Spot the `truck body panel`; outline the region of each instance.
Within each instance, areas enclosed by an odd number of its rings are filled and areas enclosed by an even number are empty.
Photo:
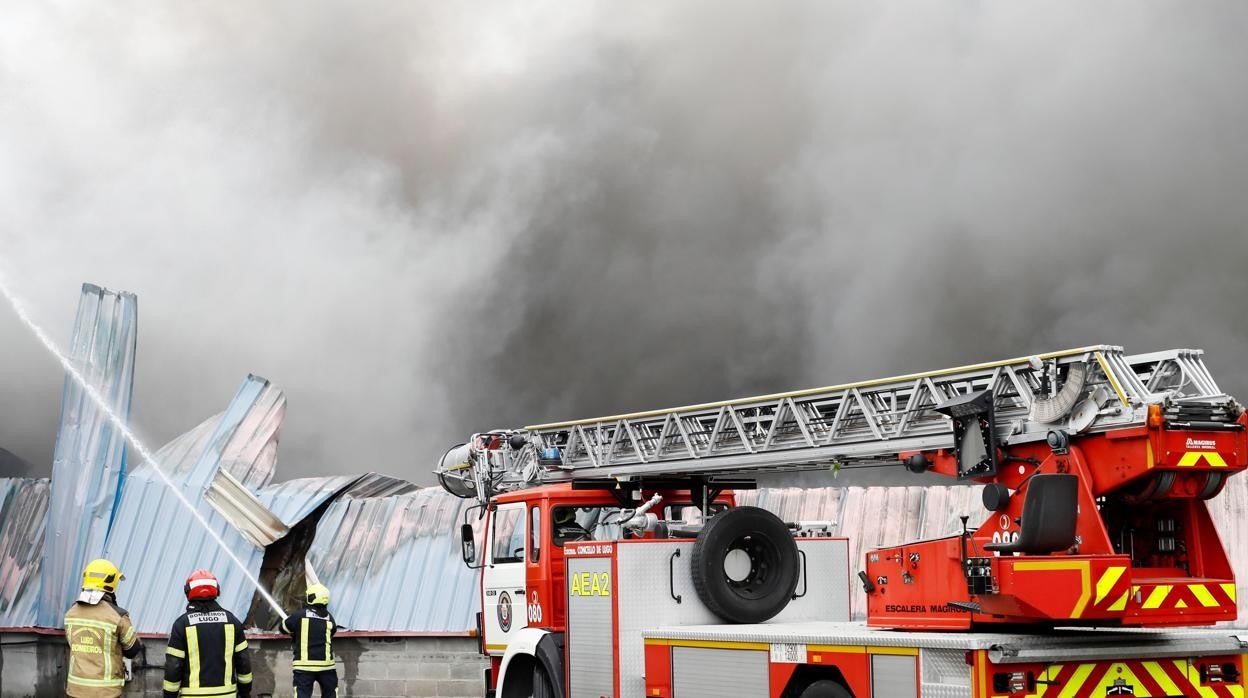
[[[802,667],[835,668],[855,697],[1014,698],[1045,696],[1068,698],[1100,698],[1104,696],[1244,696],[1243,656],[1248,646],[1230,631],[1189,631],[1057,629],[1046,633],[931,632],[878,629],[860,623],[803,622],[750,625],[671,626],[642,631],[647,656],[645,695],[654,698],[682,698],[679,686],[693,676],[702,675],[708,663],[756,663],[766,658],[765,676],[792,675]],[[785,685],[773,682],[768,693],[735,693],[731,695],[781,696]],[[725,692],[732,684],[712,680],[703,690]],[[1020,674],[1024,691],[1010,692],[1008,681]],[[1209,665],[1218,665],[1219,681],[1210,681]],[[689,654],[685,648],[700,648],[704,654]]]

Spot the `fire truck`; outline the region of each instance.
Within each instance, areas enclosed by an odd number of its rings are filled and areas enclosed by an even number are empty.
[[[1121,347],[1101,345],[870,381],[662,410],[483,432],[447,452],[434,469],[445,490],[471,500],[461,529],[464,563],[481,569],[480,648],[489,660],[483,693],[501,698],[688,698],[730,696],[800,698],[1216,696],[1244,698],[1248,635],[1209,627],[1236,619],[1235,575],[1205,504],[1248,464],[1248,419],[1242,406],[1219,389],[1198,350],[1179,349],[1127,356]],[[829,535],[829,522],[784,521],[762,508],[736,505],[736,492],[753,488],[762,473],[885,465],[982,484],[983,523],[946,537],[876,549],[850,564],[847,539]],[[865,593],[865,622],[850,620],[850,596]]]

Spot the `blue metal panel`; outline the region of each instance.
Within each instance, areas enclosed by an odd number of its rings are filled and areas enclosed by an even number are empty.
[[[37,613],[37,624],[44,627],[62,627],[63,614],[80,588],[82,566],[102,553],[125,472],[125,446],[123,437],[80,386],[67,375],[63,391],[61,415],[54,455],[49,522],[45,534],[40,600]],[[68,357],[116,413],[124,419],[130,414],[137,331],[137,301],[133,294],[110,292],[93,285],[83,284]]]
[[[152,472],[141,472],[133,475],[127,485],[107,551],[108,557],[116,562],[128,578],[117,589],[119,603],[129,609],[136,628],[141,632],[167,633],[172,623],[185,607],[183,584],[188,575],[197,568],[211,569],[221,582],[221,604],[240,615],[246,615],[253,589],[225,554]],[[196,507],[231,550],[253,574],[259,571],[264,553],[250,543],[201,500]]]
[[[51,481],[46,479],[0,478],[0,628],[30,627],[35,625],[40,585],[40,573]]]
[[[316,538],[308,554],[319,579],[331,589],[334,600],[331,607],[344,626],[353,630],[403,632],[464,632],[475,627],[474,617],[478,603],[478,573],[462,564],[457,524],[468,502],[433,488],[395,496],[354,498],[349,491],[330,505],[318,526]]]
[[[279,518],[288,527],[292,527],[332,497],[336,496],[360,479],[358,475],[339,476],[295,479],[268,486],[256,492],[257,497],[269,511]]]
[[[269,386],[268,380],[252,375],[248,375],[225,411],[217,421],[216,427],[203,450],[199,453],[185,481],[184,490],[202,495],[226,456],[244,450],[239,446],[230,443],[236,437],[243,441],[250,441],[252,435],[239,428],[246,421],[253,423],[261,422],[272,424],[251,413],[259,405],[261,396]],[[259,408],[262,415],[268,411],[269,405],[265,404]]]
[[[360,476],[352,475],[295,479],[268,486],[256,492],[256,496],[270,512],[276,516],[288,527],[292,527],[302,520],[327,501],[349,491],[351,497],[377,497],[416,491],[417,487],[405,481],[373,473]]]
[[[284,393],[264,379],[250,374],[231,404],[232,409],[246,399],[252,400],[238,421],[230,438],[220,456],[220,467],[253,492],[268,485],[273,478],[275,470],[279,431],[285,415],[286,401]]]

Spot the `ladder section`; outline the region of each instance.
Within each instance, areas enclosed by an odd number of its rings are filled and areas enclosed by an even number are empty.
[[[473,438],[478,447],[464,446],[464,456],[442,461],[438,474],[476,470],[474,490],[503,491],[541,483],[587,478],[708,474],[731,475],[896,461],[898,452],[952,447],[951,421],[933,409],[954,398],[991,390],[999,444],[1042,440],[1053,428],[1084,433],[1145,424],[1148,403],[1203,402],[1211,405],[1229,402],[1207,370],[1200,350],[1177,349],[1125,357],[1121,347],[1101,345],[865,382],[601,418],[529,426],[519,430],[492,433],[500,441],[493,447],[478,434]]]
[[[641,413],[525,427],[551,461],[555,447],[559,450],[558,470],[597,470],[596,476],[675,471],[644,467],[670,463],[715,470],[840,462],[847,464],[882,459],[895,460],[899,451],[951,446],[950,420],[931,409],[955,397],[992,389],[1001,444],[1042,439],[1053,428],[1067,428],[1073,432],[1098,431],[1145,423],[1147,404],[1167,400],[1217,400],[1225,397],[1205,367],[1200,351],[1183,349],[1126,357],[1120,347],[1098,346],[861,383]]]

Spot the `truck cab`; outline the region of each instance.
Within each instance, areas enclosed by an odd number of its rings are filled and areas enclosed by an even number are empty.
[[[656,539],[670,535],[671,527],[699,525],[704,509],[695,505],[689,490],[634,490],[634,501],[623,501],[607,489],[574,489],[570,483],[560,483],[498,495],[474,525],[474,538],[482,542],[472,564],[481,566],[481,611],[478,624],[482,651],[490,660],[489,689],[495,690],[503,674],[532,674],[545,657],[547,676],[554,684],[563,685],[562,658],[566,624],[566,546],[574,543]],[[625,527],[619,520],[656,494],[661,498],[652,512],[654,521],[649,530]],[[610,578],[597,577],[574,581],[578,595],[610,595]],[[720,493],[705,508],[710,513],[734,506],[732,493]],[[520,686],[514,695],[526,695]],[[511,695],[510,687],[499,695]]]
[[[465,524],[466,550],[481,569],[480,647],[490,661],[485,679],[487,696],[641,696],[644,692],[645,632],[657,625],[702,626],[723,622],[849,620],[848,541],[809,535],[827,522],[784,523],[768,512],[752,507],[735,507],[733,492],[638,488],[626,493],[606,488],[577,488],[565,482],[497,495],[476,522]]]

